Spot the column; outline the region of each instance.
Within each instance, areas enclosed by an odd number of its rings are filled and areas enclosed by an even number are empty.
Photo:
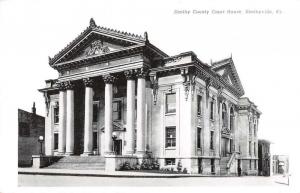
[[[145,146],[145,118],[146,96],[146,82],[145,77],[146,79],[147,72],[146,68],[141,68],[140,70],[139,68],[137,75],[138,79],[137,86],[137,140],[136,138],[137,144],[137,154],[144,154],[146,149]]]
[[[66,94],[67,105],[66,106],[66,155],[72,155],[74,152],[74,84],[70,81],[69,81],[65,83],[66,89],[67,89]]]
[[[105,153],[106,155],[113,154],[113,150],[112,145],[113,147],[112,140],[113,123],[112,116],[112,110],[113,92],[113,84],[115,80],[115,77],[110,75],[107,75],[103,77],[105,84],[105,131],[104,129],[105,137]]]
[[[65,153],[66,143],[66,93],[64,83],[60,82],[62,83],[59,83],[59,90],[60,88],[59,95],[59,130],[58,152],[59,154],[63,154]]]
[[[127,110],[126,133],[126,154],[133,154],[134,152],[134,133],[135,135],[134,121],[135,115],[134,117],[135,107],[135,82],[134,78],[135,78],[133,70],[129,70],[131,71],[125,71],[125,75],[127,80]]]
[[[93,85],[93,80],[89,78],[84,78],[83,81],[85,85],[85,109],[84,128],[84,153],[81,155],[85,156],[92,155],[93,135],[93,111],[93,98],[94,92],[92,87]]]

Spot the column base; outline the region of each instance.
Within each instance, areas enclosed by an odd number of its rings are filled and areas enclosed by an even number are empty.
[[[82,157],[86,156],[90,156],[95,155],[91,152],[85,152],[83,153],[79,156],[84,156]]]
[[[104,155],[115,155],[115,152],[111,151],[112,152],[105,152]]]
[[[141,157],[142,156],[146,156],[146,151],[136,151],[135,155]]]
[[[129,150],[125,152],[125,155],[134,155],[135,154],[134,150]]]
[[[72,152],[67,152],[63,155],[67,156],[71,156],[75,154]]]
[[[65,154],[65,152],[58,152],[57,155],[60,156],[64,156]]]

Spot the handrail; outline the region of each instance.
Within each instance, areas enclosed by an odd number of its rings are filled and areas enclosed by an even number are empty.
[[[226,166],[228,170],[231,166],[234,158],[235,158],[236,152],[233,152]]]

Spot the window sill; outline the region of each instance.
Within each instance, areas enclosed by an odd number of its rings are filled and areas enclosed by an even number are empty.
[[[165,116],[169,116],[176,115],[176,113],[165,113]]]
[[[165,147],[165,150],[176,150],[176,147]]]

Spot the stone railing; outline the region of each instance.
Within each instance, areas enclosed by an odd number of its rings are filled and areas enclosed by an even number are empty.
[[[236,155],[236,154],[234,151],[231,155],[231,156],[227,164],[226,168],[229,169],[231,166],[233,162]]]

